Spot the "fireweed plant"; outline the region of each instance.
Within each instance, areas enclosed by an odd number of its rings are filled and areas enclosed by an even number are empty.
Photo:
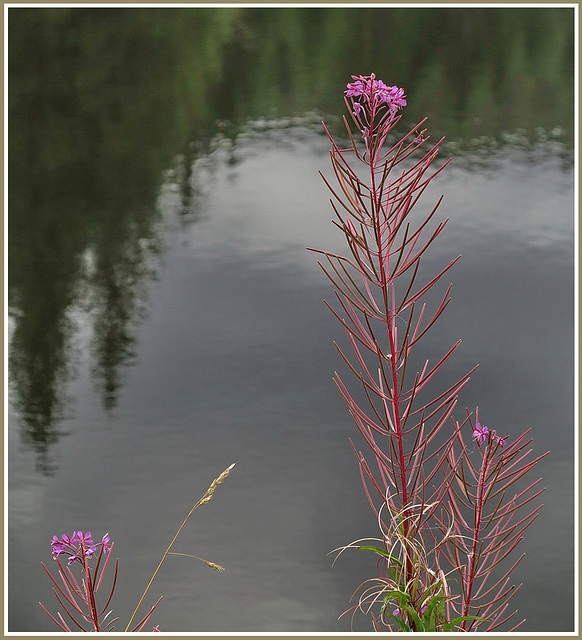
[[[531,458],[529,430],[517,438],[502,437],[481,422],[478,409],[459,422],[452,416],[460,393],[476,366],[444,390],[432,391],[437,375],[461,343],[459,339],[434,365],[427,360],[415,372],[410,355],[450,302],[450,284],[438,302],[427,306],[428,295],[460,257],[453,258],[440,272],[425,277],[420,269],[422,259],[448,223],[432,221],[443,197],[423,215],[413,215],[428,185],[448,164],[434,165],[444,138],[431,146],[425,125],[426,117],[399,139],[392,135],[407,101],[402,88],[387,85],[373,76],[353,76],[345,92],[345,101],[359,136],[355,136],[347,118],[343,117],[350,145],[340,149],[327,128],[335,186],[321,174],[332,194],[333,221],[345,237],[349,253],[344,256],[318,249],[309,249],[325,256],[319,264],[335,288],[336,306],[326,303],[346,332],[352,356],[335,343],[360,389],[357,400],[336,371],[334,380],[364,441],[371,452],[372,463],[353,445],[366,495],[376,517],[381,537],[362,539],[336,550],[339,555],[349,548],[373,552],[377,557],[377,575],[359,586],[354,593],[357,602],[345,612],[370,614],[374,630],[415,632],[438,631],[493,631],[503,626],[510,631],[520,626],[508,602],[521,586],[511,584],[511,573],[523,556],[512,554],[541,507],[530,504],[542,491],[537,480],[525,487],[516,484],[543,456]]]
[[[101,587],[106,570],[109,565],[114,545],[108,532],[104,535],[99,543],[95,543],[90,532],[76,531],[71,535],[63,534],[60,538],[53,536],[51,543],[53,557],[58,567],[57,578],[54,577],[44,563],[40,563],[53,584],[53,592],[64,613],[58,612],[53,616],[42,603],[38,603],[57,626],[64,632],[98,632],[111,631],[116,620],[108,608],[112,600],[118,577],[118,560],[115,561],[111,585],[104,603],[97,605],[97,595]],[[233,463],[215,479],[200,499],[195,503],[177,531],[162,557],[126,626],[125,632],[142,632],[163,597],[158,599],[141,620],[132,626],[136,614],[157,574],[168,555],[184,556],[200,560],[214,570],[224,571],[222,566],[190,554],[172,552],[171,550],[180,533],[190,517],[197,508],[210,502],[217,486],[223,482],[235,465]],[[64,567],[62,561],[64,556],[67,561]],[[153,632],[161,631],[155,626]]]

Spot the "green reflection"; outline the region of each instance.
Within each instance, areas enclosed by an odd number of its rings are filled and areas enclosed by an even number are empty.
[[[434,133],[455,140],[485,135],[496,136],[502,131],[562,128],[568,145],[573,142],[574,68],[574,9],[560,8],[365,8],[339,8],[329,9],[245,9],[238,15],[234,35],[225,50],[225,80],[220,86],[223,93],[218,105],[219,117],[260,117],[265,115],[282,116],[311,110],[338,113],[337,97],[351,74],[367,74],[373,71],[388,83],[405,87],[409,100],[406,116],[413,123],[428,114]]]
[[[432,135],[444,134],[458,145],[523,129],[532,139],[537,129],[563,131],[562,141],[573,144],[573,11],[566,8],[334,8],[13,8],[9,9],[9,311],[14,322],[9,363],[14,403],[21,416],[23,435],[39,454],[39,466],[49,469],[47,454],[68,403],[65,390],[74,370],[74,339],[83,323],[91,325],[92,373],[105,409],[111,412],[119,397],[124,369],[134,358],[136,329],[147,308],[147,283],[154,277],[160,245],[160,214],[156,205],[165,170],[178,166],[183,212],[192,212],[196,194],[190,178],[193,162],[210,151],[218,133],[235,147],[237,136],[249,121],[318,112],[341,115],[341,94],[351,74],[370,74],[406,88],[410,105],[405,112],[406,125],[429,115]]]
[[[202,126],[208,119],[207,85],[216,73],[216,53],[237,13],[111,10],[100,9],[10,9],[9,67],[9,310],[15,322],[10,347],[10,373],[14,403],[20,414],[24,437],[37,450],[40,469],[50,469],[47,452],[67,404],[65,389],[73,373],[73,345],[80,318],[91,323],[94,378],[107,411],[114,407],[119,395],[122,369],[134,356],[135,329],[145,307],[145,283],[155,272],[155,254],[159,251],[157,196],[163,172],[195,124]]]

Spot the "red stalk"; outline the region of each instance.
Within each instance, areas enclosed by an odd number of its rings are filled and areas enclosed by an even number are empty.
[[[442,586],[449,598],[449,589],[441,564],[447,563],[462,576],[461,603],[447,600],[446,611],[489,616],[488,629],[496,628],[514,615],[505,616],[508,601],[517,590],[507,586],[509,572],[483,592],[492,569],[505,560],[515,549],[540,507],[523,516],[516,515],[542,492],[531,492],[537,481],[507,501],[506,490],[528,472],[543,456],[527,461],[525,434],[503,448],[494,431],[489,433],[484,452],[478,444],[481,465],[474,466],[460,430],[474,428],[470,415],[460,424],[451,418],[460,394],[476,367],[431,399],[424,397],[433,381],[458,348],[459,340],[431,367],[427,364],[407,381],[409,354],[444,312],[450,301],[450,284],[433,312],[427,313],[423,297],[439,283],[461,256],[454,258],[435,275],[420,283],[421,261],[448,223],[448,218],[429,229],[443,196],[418,223],[410,215],[434,178],[449,164],[433,169],[443,137],[415,161],[408,159],[426,142],[425,131],[418,133],[426,118],[383,152],[383,147],[401,116],[384,103],[392,89],[371,76],[354,78],[345,101],[354,124],[363,135],[366,152],[361,153],[344,116],[351,148],[340,148],[324,125],[331,144],[330,157],[337,188],[322,176],[333,197],[334,224],[344,233],[349,257],[320,250],[329,263],[320,267],[333,284],[340,309],[327,305],[345,330],[353,353],[351,358],[336,344],[342,358],[361,385],[368,405],[366,409],[355,400],[337,372],[333,378],[363,439],[376,461],[377,471],[375,476],[362,454],[354,446],[365,494],[384,532],[396,535],[396,539],[383,538],[386,550],[400,548],[403,581],[395,584],[384,557],[378,562],[383,572],[373,587],[362,592],[359,606],[381,604],[385,593],[395,589],[407,590],[413,606],[423,604],[423,592],[435,582],[433,576],[442,575]],[[352,157],[368,166],[368,184],[362,182],[348,160]],[[384,614],[373,618],[374,628],[391,627]],[[475,630],[483,621],[462,621],[460,630]],[[487,604],[477,603],[488,593],[493,594]],[[397,166],[400,173],[395,179],[391,174]],[[417,630],[413,620],[408,621],[412,630]],[[450,417],[453,428],[447,434]]]

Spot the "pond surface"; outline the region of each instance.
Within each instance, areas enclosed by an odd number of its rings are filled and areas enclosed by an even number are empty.
[[[164,595],[153,622],[166,632],[349,632],[349,615],[338,620],[356,586],[375,572],[374,559],[346,552],[332,567],[334,549],[377,532],[349,442],[357,432],[330,378],[336,368],[348,376],[332,341],[342,339],[342,329],[322,303],[334,295],[308,246],[343,251],[319,171],[330,174],[327,138],[321,133],[319,102],[300,107],[300,90],[290,94],[291,108],[244,99],[244,114],[224,116],[220,92],[191,100],[210,115],[179,126],[164,112],[173,92],[160,89],[160,125],[143,105],[133,121],[122,91],[146,95],[146,79],[96,79],[102,93],[70,102],[80,91],[82,58],[62,76],[78,83],[40,81],[30,69],[14,68],[11,144],[9,371],[8,444],[9,532],[9,631],[53,631],[37,601],[56,609],[39,561],[49,562],[51,535],[82,528],[99,537],[109,530],[121,564],[113,607],[123,629],[164,550],[190,508],[219,473],[233,462],[237,465],[209,504],[194,514],[173,550],[206,558],[227,568],[219,574],[191,558],[169,557],[151,588],[147,605]],[[551,452],[532,473],[543,477],[543,509],[520,545],[526,555],[511,581],[524,584],[513,600],[527,631],[573,630],[574,336],[574,171],[566,118],[555,112],[538,129],[467,136],[456,117],[457,132],[444,151],[454,159],[426,194],[427,206],[445,193],[439,216],[451,219],[424,264],[435,271],[457,254],[464,256],[451,273],[453,302],[422,344],[431,359],[462,337],[463,343],[443,374],[452,378],[480,364],[461,397],[458,411],[479,406],[483,422],[513,436],[531,428],[535,453]],[[242,46],[244,69],[268,45],[243,30],[252,18],[235,14],[224,37],[229,55]],[[71,40],[88,26],[78,13],[49,20],[43,15],[44,47],[67,31]],[[126,19],[123,11],[95,30],[101,47],[119,28],[147,34],[156,21]],[[334,127],[343,107],[340,82],[332,116],[324,116]],[[19,100],[36,92],[44,97],[15,115]],[[363,615],[354,620],[355,630],[371,630]],[[13,51],[27,32],[14,30]],[[316,14],[320,22],[341,16]]]

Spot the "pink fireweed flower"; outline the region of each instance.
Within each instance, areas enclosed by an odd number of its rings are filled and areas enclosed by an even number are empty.
[[[483,444],[487,438],[489,431],[487,426],[483,426],[482,427],[480,423],[476,423],[475,428],[473,431],[473,436],[480,446]]]
[[[399,110],[407,104],[404,90],[396,86],[388,86],[372,74],[368,76],[352,76],[354,81],[347,84],[345,98],[354,120],[364,139],[367,151],[372,162],[376,161],[380,149],[387,135],[399,120]]]
[[[360,96],[364,94],[366,90],[365,78],[362,76],[352,76],[355,82],[347,84],[347,89],[345,92],[346,96],[351,97],[356,97]]]
[[[403,89],[396,86],[388,86],[383,81],[375,79],[375,73],[368,76],[352,76],[354,82],[348,83],[345,93],[346,97],[353,98],[360,98],[360,101],[353,100],[354,112],[358,115],[362,107],[361,102],[367,103],[369,107],[377,107],[384,103],[392,113],[407,105],[405,93]]]
[[[74,532],[70,542],[76,543],[74,542],[82,542],[87,545],[93,544],[92,537],[91,533],[89,532],[77,531],[79,532]]]
[[[55,595],[68,616],[81,631],[92,631],[96,632],[107,630],[115,620],[106,621],[112,611],[106,612],[107,606],[111,600],[116,583],[119,562],[115,561],[115,574],[109,597],[104,608],[100,611],[96,604],[96,595],[102,583],[104,573],[108,565],[113,546],[108,532],[98,543],[94,543],[91,532],[79,530],[73,532],[71,536],[64,534],[60,537],[52,536],[51,543],[53,558],[58,564],[58,575],[61,585],[42,562],[41,565],[53,583]],[[40,603],[43,609],[62,631],[70,632],[75,630],[59,612],[54,616]],[[63,553],[67,555],[68,565],[80,564],[81,580],[75,579],[74,566],[63,568],[60,557]],[[100,551],[94,567],[89,566],[99,547]],[[86,628],[85,623],[90,623],[91,628]],[[147,621],[149,614],[142,623]]]
[[[487,426],[483,426],[477,422],[473,431],[473,436],[480,446],[488,439],[492,441],[502,447],[505,446],[506,442],[504,439],[496,435],[495,431],[490,431]]]
[[[92,539],[91,532],[74,531],[72,535],[63,534],[60,539],[56,536],[52,537],[51,543],[53,558],[56,560],[60,555],[65,553],[69,555],[68,564],[72,564],[76,561],[82,562],[83,552],[87,558],[93,557],[96,552],[98,546],[102,546],[105,553],[111,548],[109,533],[105,534],[102,539],[101,543],[95,544]]]
[[[407,104],[406,97],[403,89],[394,86],[390,88],[390,108],[395,111],[406,106]]]
[[[70,541],[79,543],[79,547],[84,549],[87,556],[93,556],[96,550],[96,546],[93,541],[91,533],[89,532],[78,531],[73,537]]]
[[[490,436],[491,439],[497,444],[502,447],[505,446],[506,442],[505,440],[498,436],[497,436],[495,431],[491,431]]]
[[[104,552],[107,552],[111,546],[109,532],[107,532],[102,538],[101,544]]]

